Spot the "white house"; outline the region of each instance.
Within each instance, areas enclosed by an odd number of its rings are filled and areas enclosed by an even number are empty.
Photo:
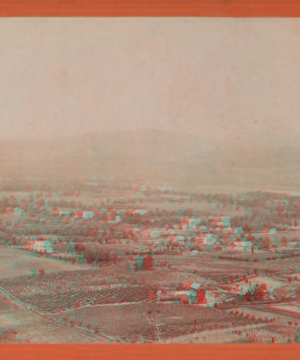
[[[48,241],[34,241],[32,245],[32,250],[38,252],[52,253],[53,251],[53,249],[51,243]]]
[[[66,216],[70,215],[71,211],[69,210],[60,210],[59,212],[59,216]]]
[[[250,241],[235,241],[234,244],[234,250],[242,252],[246,254],[251,254],[252,250],[252,242]]]
[[[94,212],[92,211],[83,211],[83,218],[85,219],[89,219],[94,217]]]
[[[200,231],[205,232],[206,232],[208,228],[205,226],[200,226],[199,229]]]
[[[151,231],[151,237],[156,238],[160,237],[162,233],[161,230],[162,229],[155,229]]]
[[[217,240],[216,237],[211,234],[206,234],[208,235],[204,236],[203,240],[203,244],[206,245],[213,245],[215,244]]]

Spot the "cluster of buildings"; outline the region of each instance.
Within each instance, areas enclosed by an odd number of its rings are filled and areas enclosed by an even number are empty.
[[[42,238],[38,238],[38,239],[34,236],[30,236],[25,246],[25,250],[30,251],[41,253],[45,253],[49,254],[53,253],[53,248],[51,243],[50,240],[49,240]]]
[[[19,207],[14,207],[16,208],[11,207],[7,207],[5,211],[5,214],[8,215],[21,215],[22,213],[22,209]]]
[[[74,218],[77,219],[90,219],[94,217],[94,213],[93,211],[89,211],[83,210],[84,211],[78,210],[75,213]]]
[[[195,283],[191,284],[185,284],[181,290],[171,289],[163,291],[159,290],[156,295],[156,301],[169,301],[177,303],[186,304],[190,304],[207,307],[213,307],[232,300],[232,295],[222,291],[219,291],[212,287],[200,285],[199,283]]]
[[[182,218],[180,224],[176,224],[172,226],[166,226],[163,228],[137,230],[137,236],[141,238],[146,238],[155,240],[155,242],[148,241],[147,245],[154,249],[166,248],[168,244],[172,246],[186,246],[193,238],[193,245],[211,247],[211,250],[221,250],[237,252],[247,254],[253,253],[253,246],[252,242],[243,237],[243,227],[232,228],[223,226],[230,226],[230,217],[224,217],[213,217],[210,219],[211,223],[218,225],[213,229],[209,226],[202,225],[203,220],[207,221],[207,218],[201,218],[197,219],[191,218]]]

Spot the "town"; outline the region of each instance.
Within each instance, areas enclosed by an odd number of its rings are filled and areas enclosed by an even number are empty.
[[[50,357],[46,344],[130,344],[189,344],[277,344],[300,343],[300,224],[299,101],[300,83],[299,48],[300,26],[295,19],[277,20],[205,19],[201,17],[74,18],[5,20],[1,24],[0,38],[1,42],[0,195],[0,344],[40,344]],[[225,8],[233,7],[230,1],[224,1]],[[208,356],[215,357],[214,346]],[[68,0],[73,12],[77,11]]]
[[[2,187],[0,202],[0,243],[1,247],[0,306],[0,321],[12,323],[1,332],[1,341],[38,342],[58,342],[113,343],[142,343],[269,342],[274,343],[297,342],[300,337],[300,196],[288,193],[253,191],[234,193],[211,193],[173,190],[171,183],[133,183],[121,189],[98,182],[82,182],[63,186],[56,190],[43,188],[14,191]],[[31,333],[21,326],[21,316],[26,316],[33,329],[39,327],[39,331]]]

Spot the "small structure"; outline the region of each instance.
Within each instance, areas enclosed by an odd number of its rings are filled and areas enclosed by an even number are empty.
[[[294,249],[299,247],[299,242],[289,242],[287,246],[288,249]]]
[[[154,238],[159,238],[161,235],[161,230],[157,229],[153,230],[151,232],[151,237]]]
[[[33,251],[41,253],[53,253],[53,249],[51,244],[50,241],[42,241],[41,240],[37,241],[31,242],[29,246],[31,249]]]
[[[120,217],[119,215],[115,217],[115,223],[117,223],[121,222],[121,215]]]
[[[198,291],[201,287],[202,286],[198,283],[194,283],[189,287],[192,289]]]
[[[241,227],[236,227],[234,231],[234,232],[238,234],[242,234],[243,232],[243,228]]]
[[[83,215],[84,211],[77,210],[75,213],[75,219],[82,219],[83,217]]]
[[[205,226],[200,226],[199,229],[200,230],[203,232],[205,232],[209,229]]]
[[[116,220],[115,219],[113,215],[108,215],[107,217],[107,221],[108,223],[112,223]]]
[[[190,292],[189,290],[186,290],[182,291],[170,291],[168,295],[176,302],[180,302],[182,304],[189,304],[190,300]]]
[[[14,209],[11,207],[7,207],[5,213],[6,214],[14,214]]]
[[[143,184],[139,187],[139,191],[144,192],[142,191],[147,191],[149,188],[148,184]]]
[[[187,231],[188,229],[188,225],[187,224],[183,224],[182,226],[182,230]]]
[[[21,208],[17,207],[15,208],[14,209],[14,214],[17,215],[21,215],[22,213],[22,212]]]
[[[59,212],[59,216],[67,216],[71,214],[71,211],[69,210],[62,210],[60,211]]]
[[[147,213],[147,210],[143,209],[136,209],[131,213],[135,214],[144,215]]]
[[[94,217],[94,212],[92,211],[83,211],[83,218],[86,219],[90,219]]]
[[[199,225],[201,221],[200,219],[196,219],[192,218],[193,219],[189,219],[189,229],[193,229],[198,228]]]
[[[185,245],[185,237],[180,235],[179,235],[173,240],[180,245]]]
[[[182,218],[181,221],[181,228],[185,230],[187,230],[189,226],[189,219],[185,218]]]
[[[215,244],[217,239],[216,238],[216,237],[211,234],[207,234],[203,239],[203,245],[213,245]]]
[[[231,227],[231,217],[229,216],[224,216],[222,219],[222,223],[224,227]]]
[[[60,214],[59,210],[57,208],[53,208],[51,212],[51,215],[54,216],[59,216]]]
[[[252,252],[252,242],[250,241],[235,241],[234,244],[234,250],[237,251],[241,252],[245,254],[251,254]]]

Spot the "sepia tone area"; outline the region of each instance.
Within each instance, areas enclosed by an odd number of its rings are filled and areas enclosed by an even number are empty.
[[[300,219],[299,156],[300,24],[299,20],[259,19],[132,18],[114,19],[10,19],[0,21],[0,329],[0,341],[11,343],[142,343],[300,343]]]

